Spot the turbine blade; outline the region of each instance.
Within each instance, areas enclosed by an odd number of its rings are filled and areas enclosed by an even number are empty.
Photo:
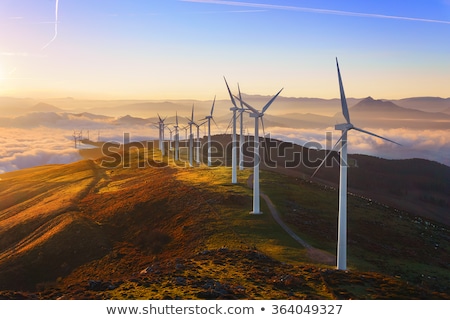
[[[176,113],[176,125],[178,128],[178,121],[177,110]]]
[[[233,105],[236,107],[236,104],[233,96],[230,89],[225,77],[224,78],[225,82],[229,93],[230,97],[231,100]]]
[[[326,155],[319,166],[316,169],[312,175],[311,178],[313,178],[326,161],[331,153],[335,150],[337,146],[340,142],[342,139],[344,135],[348,130],[347,129],[337,141],[333,147]]]
[[[351,123],[349,114],[348,107],[346,99],[343,85],[339,67],[338,60],[336,57],[336,62],[337,66],[338,76],[340,91],[340,95],[342,111],[344,117],[349,124]]]
[[[194,117],[194,103],[192,106],[191,121],[193,121]]]
[[[259,111],[254,108],[244,101],[239,98],[235,96],[235,98],[236,98],[242,103],[249,109],[253,112],[257,114],[259,114]]]
[[[370,135],[380,138],[384,140],[398,145],[400,146],[402,145],[394,141],[389,139],[373,133],[356,127],[353,127],[353,129]]]
[[[158,112],[157,114],[160,122],[162,122],[162,120]]]
[[[260,117],[261,121],[261,122],[263,133],[264,140],[266,138],[265,129],[263,118],[264,117]]]
[[[265,113],[265,112],[277,97],[281,92],[284,88],[282,88],[268,103],[264,106],[261,112],[261,113]]]
[[[239,99],[240,103],[241,109],[244,110],[244,106],[243,106],[241,93],[239,83],[238,84]]]
[[[215,95],[213,102],[210,115],[212,116],[210,117],[212,117],[214,109],[216,97]]]
[[[225,134],[227,134],[229,128],[230,128],[233,121],[233,117],[232,117],[226,129]]]
[[[211,117],[211,119],[214,123],[219,130],[219,127],[213,117]]]

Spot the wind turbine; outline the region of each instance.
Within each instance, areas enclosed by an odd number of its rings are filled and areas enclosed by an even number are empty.
[[[394,141],[365,130],[355,127],[351,122],[343,85],[338,62],[336,57],[336,61],[338,76],[342,113],[347,123],[337,124],[335,127],[336,130],[340,130],[342,134],[330,152],[325,157],[322,162],[315,171],[312,176],[313,177],[325,162],[327,158],[340,142],[340,170],[339,193],[339,204],[338,227],[337,259],[337,269],[342,270],[347,270],[347,165],[347,133],[351,130],[355,130],[390,142],[399,145],[401,145]]]
[[[208,143],[207,147],[208,153],[208,166],[209,168],[212,164],[211,153],[211,120],[215,123],[216,123],[213,117],[214,106],[215,104],[216,96],[215,96],[213,101],[212,108],[211,107],[210,115],[207,116],[203,119],[207,120],[208,126],[207,124],[208,130]]]
[[[198,124],[194,122],[193,125],[195,125],[197,129],[196,145],[195,150],[196,148],[196,159],[195,159],[197,164],[200,164],[200,148],[201,150],[200,141],[200,127],[207,122],[205,120],[205,122]]]
[[[245,138],[243,132],[243,113],[245,112],[245,108],[243,107],[241,93],[240,88],[238,83],[238,88],[240,104],[241,107],[239,111],[240,128],[239,143],[239,170],[243,170],[244,168],[243,163],[244,165],[243,154],[244,156],[243,151],[245,140]]]
[[[259,171],[260,163],[259,140],[259,120],[261,120],[262,125],[264,129],[263,119],[262,119],[265,113],[269,107],[281,92],[284,89],[282,88],[276,95],[272,97],[268,103],[262,108],[261,112],[257,110],[241,99],[242,98],[235,97],[240,101],[250,110],[250,117],[255,119],[255,125],[254,148],[254,161],[253,184],[253,210],[250,214],[261,214],[260,208]]]
[[[193,166],[193,139],[192,126],[195,124],[193,118],[194,120],[194,104],[192,107],[191,119],[188,118],[188,123],[190,132],[189,137],[189,164],[192,168]]]
[[[234,106],[229,109],[233,112],[232,121],[232,152],[232,183],[235,184],[237,183],[237,172],[236,165],[237,161],[236,156],[236,113],[239,109],[236,105],[235,101],[227,82],[225,76],[224,78],[230,97],[231,101],[233,105]]]
[[[187,131],[189,127],[189,125],[184,126],[182,129],[185,130],[185,142],[187,143],[188,136],[187,135]]]
[[[77,137],[78,137],[76,132],[74,129],[73,135],[75,148],[77,148]]]
[[[179,159],[179,128],[177,112],[176,113],[176,123],[174,127],[175,131],[175,144],[174,155],[175,161],[178,161]]]
[[[162,156],[165,156],[164,136],[165,126],[164,122],[166,118],[162,119],[158,113],[159,123],[158,121],[159,129],[159,148],[161,151]]]
[[[173,130],[169,128],[171,127],[167,126],[168,131],[169,129],[170,137],[168,146],[169,152],[172,148],[172,144]]]

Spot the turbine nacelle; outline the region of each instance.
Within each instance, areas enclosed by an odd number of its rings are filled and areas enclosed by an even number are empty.
[[[256,112],[252,112],[248,114],[250,115],[249,116],[252,118],[260,118],[264,116],[264,113],[259,113],[261,112],[255,113]]]
[[[353,129],[355,127],[350,123],[342,123],[344,124],[339,124],[335,125],[335,130],[346,131]]]

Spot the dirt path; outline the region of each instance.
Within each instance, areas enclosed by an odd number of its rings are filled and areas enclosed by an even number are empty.
[[[295,240],[307,250],[308,256],[312,261],[316,262],[330,265],[334,265],[336,261],[336,257],[328,252],[315,248],[308,243],[302,239],[291,229],[285,224],[282,220],[278,211],[273,203],[267,195],[260,191],[260,196],[266,203],[275,221]],[[247,183],[248,187],[253,189],[253,173],[248,178]]]

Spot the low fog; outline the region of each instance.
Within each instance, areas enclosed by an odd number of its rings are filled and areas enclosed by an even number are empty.
[[[81,160],[79,149],[75,148],[73,134],[82,131],[84,137],[96,142],[97,140],[123,142],[124,133],[129,133],[130,141],[157,140],[158,132],[153,120],[133,118],[123,119],[92,115],[76,115],[65,113],[35,113],[9,119],[3,118],[0,128],[0,173],[42,165],[51,164],[63,164]],[[393,140],[401,144],[400,146],[354,131],[349,131],[349,153],[369,155],[389,159],[421,158],[436,161],[450,166],[450,137],[449,130],[418,130],[401,128],[387,129],[372,127],[364,127],[364,129]],[[298,144],[329,149],[333,147],[341,133],[332,127],[313,129],[307,129],[273,126],[266,120],[265,132],[273,138]],[[218,124],[212,126],[212,134],[231,133],[231,128],[227,128],[231,114],[227,118],[224,114]],[[246,114],[245,134],[253,135],[253,123]],[[180,126],[186,125],[186,118],[180,115]],[[180,130],[180,138],[185,139],[185,130]],[[201,136],[206,135],[206,129],[202,127]],[[166,139],[169,139],[169,131],[166,129]],[[174,119],[167,118],[169,122]],[[332,140],[327,141],[327,137]]]

